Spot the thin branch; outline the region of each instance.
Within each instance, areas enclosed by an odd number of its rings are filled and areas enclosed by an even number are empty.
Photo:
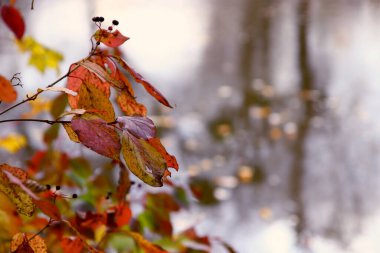
[[[40,122],[50,124],[50,125],[59,124],[71,123],[71,121],[67,121],[53,120],[33,119],[8,119],[6,120],[1,120],[0,123],[13,122]]]
[[[2,115],[7,112],[11,110],[20,105],[32,100],[35,100],[38,96],[40,94],[46,90],[39,89],[35,94],[31,96],[27,96],[27,98],[16,104],[1,112],[0,111],[0,115]],[[46,88],[52,87],[65,78],[79,67],[79,65],[73,69],[71,70],[66,74],[58,79],[54,82],[47,86]]]

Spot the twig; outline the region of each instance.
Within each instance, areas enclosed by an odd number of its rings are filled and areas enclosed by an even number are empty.
[[[53,120],[33,119],[9,119],[5,120],[0,120],[0,123],[13,122],[21,122],[19,121],[26,122],[41,122],[46,123],[52,125],[57,124],[61,123],[59,124],[71,123],[71,121],[67,121]]]
[[[34,10],[34,0],[32,0],[31,5],[31,10]]]
[[[47,224],[39,231],[31,237],[28,239],[28,242],[35,238],[36,236],[40,235],[43,231],[49,227],[50,227],[50,226],[54,220],[51,218],[50,218]]]
[[[39,89],[35,94],[31,96],[27,96],[27,98],[16,104],[1,112],[0,111],[0,115],[2,115],[7,112],[11,110],[20,105],[32,100],[35,100],[38,96],[40,94],[46,90]],[[81,65],[77,65],[74,69],[71,70],[66,74],[58,79],[54,82],[47,86],[46,88],[52,87],[57,84],[57,83],[61,81],[78,68]]]

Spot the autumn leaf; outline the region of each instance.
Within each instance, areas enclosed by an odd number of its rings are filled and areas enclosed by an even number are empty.
[[[71,230],[73,230],[82,243],[82,244],[89,252],[94,253],[103,253],[103,251],[99,250],[96,249],[87,243],[85,239],[82,235],[73,224],[66,220],[62,220],[62,222],[68,226]]]
[[[92,150],[102,155],[110,158],[115,160],[119,160],[119,155],[121,147],[118,133],[102,119],[86,114],[80,117],[74,117],[71,122],[71,126],[74,131],[77,135],[81,143]]]
[[[125,203],[126,196],[130,189],[131,185],[130,179],[129,177],[129,173],[123,163],[119,163],[120,167],[118,184],[117,188],[116,197],[119,203],[121,204]]]
[[[56,118],[62,117],[61,115],[64,111],[67,105],[67,95],[65,94],[60,94],[60,95],[54,98],[51,103],[50,112],[53,118],[58,119]]]
[[[79,99],[77,104],[78,108],[83,109],[90,110],[95,114],[101,118],[109,122],[114,121],[115,117],[115,113],[112,104],[108,98],[103,92],[93,85],[83,82],[78,92]]]
[[[49,68],[56,69],[58,73],[59,69],[59,63],[64,60],[62,54],[58,52],[48,48],[44,46],[31,37],[27,36],[21,40],[17,42],[19,49],[23,52],[29,52],[30,54],[29,60],[29,64],[37,68],[40,72],[44,73],[48,67]]]
[[[145,106],[137,102],[134,97],[127,92],[123,92],[119,93],[116,99],[118,104],[120,108],[124,113],[125,115],[132,116],[146,116],[147,110]]]
[[[38,235],[28,234],[22,233],[18,233],[13,236],[11,243],[11,252],[24,253],[47,253],[47,248],[44,240]]]
[[[117,30],[111,32],[104,29],[100,29],[96,31],[94,35],[93,35],[95,40],[100,42],[110,47],[117,47],[121,45],[127,40],[129,39],[129,38],[123,35]]]
[[[165,148],[161,143],[160,139],[158,138],[150,138],[152,139],[148,139],[149,144],[153,146],[164,158],[166,160],[167,164],[168,167],[176,169],[178,172],[179,167],[176,159],[175,156],[171,155],[167,152]]]
[[[7,151],[12,154],[16,153],[17,152],[23,148],[26,147],[27,141],[26,137],[23,135],[18,134],[14,133],[12,133],[8,135],[1,138],[0,139],[0,148],[1,148]]]
[[[66,237],[61,240],[61,246],[64,252],[73,253],[81,253],[83,248],[83,244],[81,239],[77,237],[74,238],[76,239],[71,239]]]
[[[73,91],[78,93],[78,96],[73,96],[69,95],[68,100],[69,104],[72,109],[81,109],[78,104],[81,97],[81,92],[83,92],[82,84],[87,84],[86,90],[93,90],[100,91],[104,97],[108,99],[110,95],[110,84],[105,80],[100,78],[95,74],[91,72],[86,68],[80,65],[76,64],[71,64],[69,71],[71,72],[67,79],[67,88]]]
[[[65,130],[68,135],[70,140],[74,142],[78,143],[82,142],[79,139],[78,135],[76,133],[73,129],[71,125],[71,123],[66,123],[62,124]]]
[[[52,108],[52,101],[43,99],[42,98],[38,98],[34,100],[28,102],[28,104],[30,107],[30,111],[25,112],[21,114],[21,117],[24,118],[29,118],[34,117],[40,114],[45,112],[49,112]]]
[[[155,88],[147,81],[143,78],[143,76],[138,73],[122,59],[121,58],[116,56],[112,56],[112,60],[113,59],[133,77],[136,82],[142,84],[146,91],[155,98],[161,103],[166,106],[172,108],[172,107],[166,98]]]
[[[89,60],[85,60],[87,61],[82,61],[78,63],[80,65],[84,67],[88,70],[93,73],[103,82],[107,82],[117,89],[121,89],[125,86],[123,81],[112,77],[103,67],[98,64],[93,62]],[[109,60],[105,57],[102,57],[106,60]],[[108,61],[111,63],[113,62]]]
[[[34,212],[35,208],[32,199],[30,195],[24,191],[26,187],[23,190],[22,186],[22,182],[26,179],[26,173],[22,169],[15,167],[10,166],[6,164],[2,164],[4,165],[0,165],[0,189],[15,205],[18,213],[28,216],[32,216]],[[12,177],[11,179],[8,177]]]
[[[135,232],[129,231],[126,232],[126,233],[135,240],[138,245],[146,252],[153,253],[167,253],[167,251],[163,249],[159,246],[150,242],[147,240],[141,235]]]
[[[55,204],[47,200],[35,200],[37,199],[33,200],[34,203],[41,211],[52,219],[57,221],[60,220],[61,220],[61,215],[59,210]]]
[[[24,20],[19,10],[13,6],[9,5],[3,5],[1,8],[1,15],[3,20],[8,27],[14,34],[18,40],[22,39],[23,35],[25,31],[25,25]]]
[[[156,129],[152,120],[146,117],[134,116],[135,117],[127,116],[121,116],[123,117],[118,117],[117,116],[116,121],[124,131],[128,131],[131,134],[137,138],[141,138],[145,140],[152,138],[154,138],[156,133]]]
[[[0,101],[8,103],[12,103],[13,102],[17,99],[17,93],[9,80],[4,77],[0,75]]]
[[[144,182],[152,186],[159,187],[163,185],[162,179],[165,174],[167,167],[166,162],[159,152],[144,139],[139,139],[134,136],[126,131],[123,131],[122,140],[122,147],[121,151],[124,159],[130,171],[136,176]]]
[[[109,208],[107,211],[107,225],[111,227],[121,227],[128,224],[132,216],[132,213],[130,207],[126,204],[125,203]]]

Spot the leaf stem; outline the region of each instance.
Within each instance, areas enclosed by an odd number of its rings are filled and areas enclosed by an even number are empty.
[[[52,125],[57,124],[61,123],[59,124],[71,123],[71,121],[52,120],[35,119],[9,119],[5,120],[0,120],[0,123],[13,122],[39,122],[46,123]]]

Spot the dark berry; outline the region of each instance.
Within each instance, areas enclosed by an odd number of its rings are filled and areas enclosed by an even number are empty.
[[[99,21],[99,17],[93,17],[92,20],[94,22],[98,22]]]
[[[97,40],[96,45],[100,45],[100,42],[98,41]]]
[[[52,189],[51,188],[51,187],[48,183],[46,186],[47,191],[48,190]]]
[[[112,23],[112,24],[116,26],[120,23],[116,20],[113,20]]]
[[[99,22],[103,22],[104,21],[104,17],[99,17]]]
[[[112,25],[111,27],[110,25],[108,28],[109,31],[112,31],[113,29]]]
[[[76,199],[78,196],[78,195],[74,193],[72,196],[72,198]]]
[[[61,185],[60,187],[59,185],[55,187],[58,192],[61,188]]]

